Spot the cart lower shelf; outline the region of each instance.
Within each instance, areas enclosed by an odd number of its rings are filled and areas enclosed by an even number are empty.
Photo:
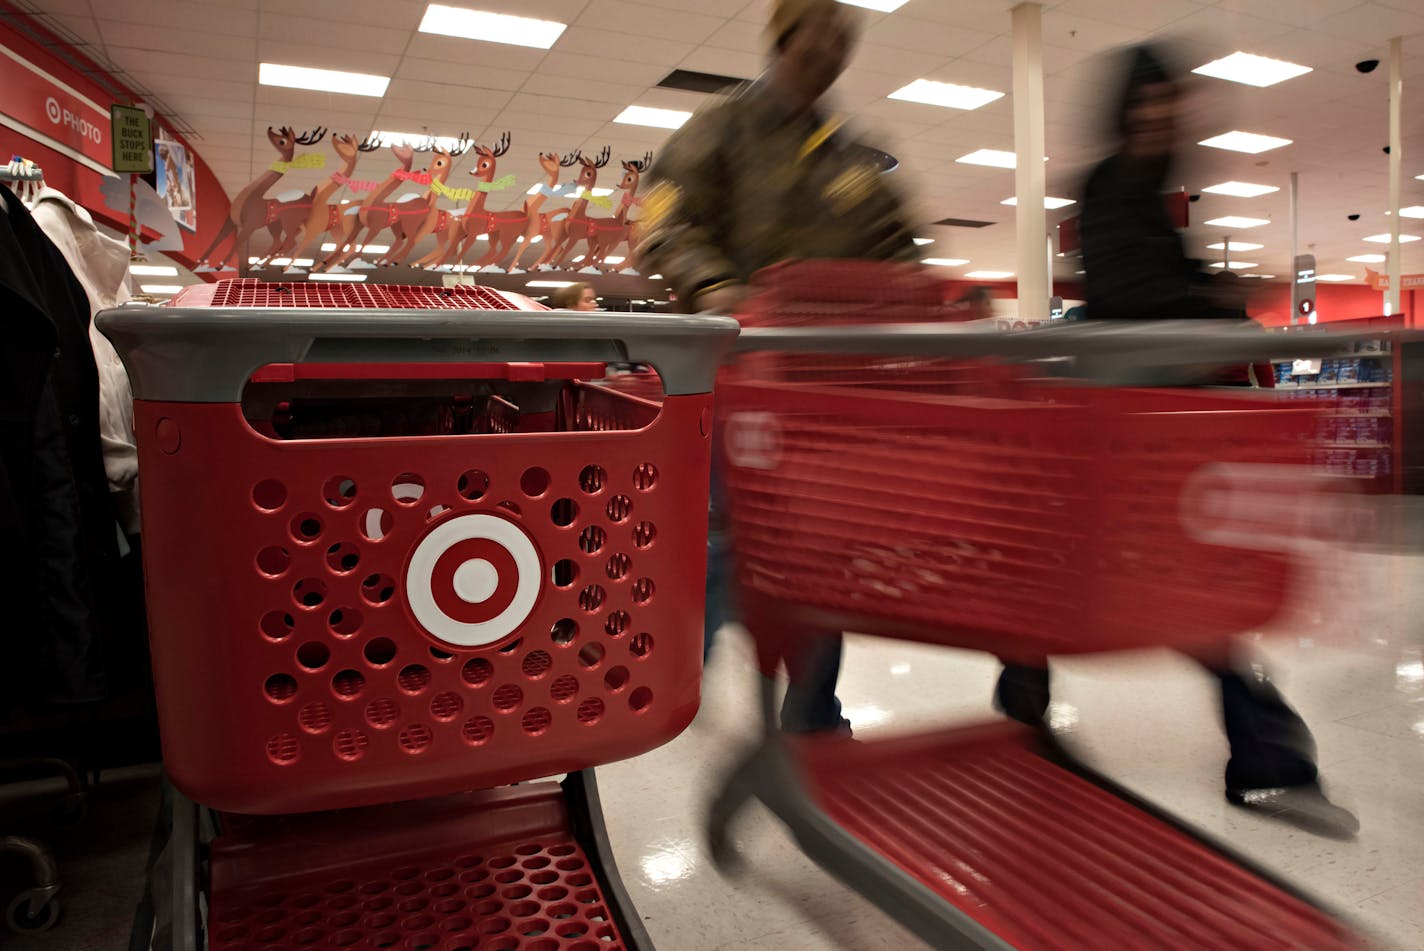
[[[1345,929],[1326,914],[1180,828],[1129,803],[1081,775],[1040,755],[1035,734],[1014,724],[995,724],[916,737],[868,743],[816,742],[797,747],[796,757],[816,805],[846,832],[1001,939],[1018,949],[1189,947],[1214,948],[1340,948],[1353,946]]]
[[[576,835],[560,785],[545,782],[443,799],[311,815],[269,818],[225,817],[225,831],[211,845],[210,944],[211,951],[282,951],[317,948],[417,951],[617,951],[637,945],[622,936],[600,861],[592,860]]]

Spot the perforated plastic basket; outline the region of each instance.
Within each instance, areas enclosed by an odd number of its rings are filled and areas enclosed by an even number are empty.
[[[110,311],[99,322],[126,358],[136,395],[150,625],[166,764],[178,787],[198,801],[234,813],[298,812],[429,796],[550,775],[634,755],[676,736],[698,707],[711,376],[737,326],[726,319],[459,312],[252,310],[217,307]],[[660,404],[571,384],[565,411],[536,413],[546,432],[279,440],[258,433],[245,421],[240,401],[250,374],[268,364],[353,365],[434,363],[637,362],[657,366],[669,394]]]
[[[1287,481],[1307,463],[1314,414],[1220,392],[1034,388],[1033,399],[989,399],[812,384],[738,382],[719,389],[719,418],[723,421],[729,507],[741,583],[768,631],[802,630],[818,616],[827,630],[852,629],[982,649],[1013,659],[1158,644],[1191,648],[1263,623],[1278,613],[1292,578],[1291,557],[1232,535],[1232,521],[1216,511],[1219,501],[1239,496],[1240,478],[1263,472]]]

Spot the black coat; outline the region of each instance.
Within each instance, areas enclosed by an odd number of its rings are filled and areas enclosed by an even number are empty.
[[[63,258],[15,195],[0,185],[6,211],[0,213],[0,317],[4,322],[0,362],[0,575],[7,597],[5,617],[0,622],[0,709],[17,700],[26,705],[91,701],[105,696],[105,651],[114,619],[118,560],[116,524],[103,466],[98,428],[98,376],[88,335],[90,311],[86,295]]]

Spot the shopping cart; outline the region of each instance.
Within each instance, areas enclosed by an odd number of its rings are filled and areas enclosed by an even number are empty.
[[[735,868],[728,827],[743,804],[757,797],[788,825],[806,853],[935,947],[1340,947],[1350,944],[1344,929],[1302,896],[1082,766],[1038,733],[1007,720],[880,741],[788,737],[776,730],[775,677],[782,658],[820,636],[847,631],[988,651],[1010,661],[1041,662],[1050,655],[1165,645],[1200,654],[1278,614],[1296,568],[1290,547],[1312,536],[1291,518],[1331,499],[1335,485],[1308,472],[1314,412],[1242,391],[1113,388],[1124,367],[1241,364],[1264,355],[1262,335],[1235,328],[1079,327],[1005,334],[926,324],[815,326],[815,320],[785,319],[775,294],[753,300],[744,319],[739,359],[718,387],[718,417],[742,615],[756,642],[764,736],[733,768],[713,802],[707,829],[714,858]],[[878,272],[872,294],[891,292],[905,276]],[[876,317],[873,296],[836,307]],[[994,396],[972,395],[975,360]],[[796,315],[817,312],[824,289]]]
[[[165,764],[173,785],[170,888],[159,901],[174,918],[172,948],[633,948],[649,943],[607,852],[592,766],[636,755],[673,739],[696,714],[701,669],[700,622],[713,372],[738,329],[730,319],[518,313],[470,288],[341,288],[232,282],[166,308],[109,310],[98,321],[124,357],[133,384],[140,457],[148,603]],[[590,384],[610,361],[656,367],[666,393],[639,399]]]

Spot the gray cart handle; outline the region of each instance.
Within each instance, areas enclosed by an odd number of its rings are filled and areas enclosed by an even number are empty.
[[[743,328],[735,348],[737,352],[768,352],[974,358],[993,357],[1019,361],[1076,358],[1081,368],[1159,367],[1262,362],[1282,357],[1332,357],[1354,342],[1380,339],[1380,332],[1272,334],[1243,321],[1192,320],[1188,321],[1086,322],[1016,331],[991,331],[972,324],[927,323],[804,327]]]
[[[240,402],[244,386],[255,369],[274,363],[330,363],[598,362],[650,364],[659,372],[668,395],[711,393],[718,366],[734,344],[738,323],[724,317],[501,311],[432,311],[385,309],[227,308],[123,308],[106,310],[96,317],[96,325],[113,343],[126,364],[135,399],[180,402]]]

